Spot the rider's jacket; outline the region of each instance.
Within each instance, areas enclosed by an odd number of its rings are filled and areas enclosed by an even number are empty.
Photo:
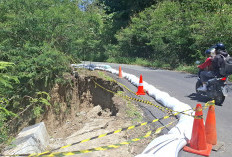
[[[201,69],[201,70],[205,70],[209,71],[212,70],[212,66],[211,65],[212,61],[212,57],[209,57],[205,60],[206,61],[197,67]]]

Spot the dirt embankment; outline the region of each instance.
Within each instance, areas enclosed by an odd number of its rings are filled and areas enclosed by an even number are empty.
[[[124,90],[121,87],[112,81],[108,81],[101,77],[97,71],[92,72],[83,70],[78,72],[78,77],[72,77],[72,81],[71,85],[63,86],[56,85],[51,92],[52,99],[50,103],[54,104],[40,121],[44,121],[50,136],[50,144],[48,149],[51,150],[59,147],[77,142],[81,140],[87,139],[126,127],[136,124],[135,119],[138,120],[138,116],[142,117],[143,115],[142,111],[135,105],[131,102],[129,102],[120,97],[114,95],[114,94],[102,89],[95,85],[94,81],[105,88],[115,92]],[[148,126],[144,126],[144,127],[133,129],[93,140],[59,150],[57,152],[69,151],[84,150],[101,146],[106,146],[123,142],[142,136],[149,130]],[[142,151],[152,139],[152,136],[146,139],[129,145],[125,145],[119,148],[108,150],[76,155],[74,156],[88,156],[92,157],[101,156],[112,156],[116,157],[133,156],[142,152]]]

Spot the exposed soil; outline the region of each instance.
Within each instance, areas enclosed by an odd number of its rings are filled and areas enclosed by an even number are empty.
[[[105,88],[115,92],[124,90],[120,86],[113,82],[106,80],[100,76],[98,71],[92,71],[80,70],[76,73],[75,77],[67,75],[67,78],[72,79],[72,85],[62,86],[56,85],[51,92],[53,108],[52,106],[44,117],[37,121],[44,121],[46,125],[50,137],[51,135],[49,149],[50,150],[96,136],[100,135],[139,123],[134,120],[139,113],[142,117],[143,115],[142,111],[131,102],[129,106],[127,101],[120,97],[95,85],[94,81],[96,82]],[[144,126],[138,128],[99,138],[63,149],[57,151],[59,152],[68,151],[84,150],[101,146],[106,146],[123,142],[142,136],[149,130],[149,126]],[[150,137],[140,141],[114,149],[102,151],[98,151],[84,154],[74,155],[77,156],[87,156],[91,157],[102,156],[120,157],[129,156],[127,157],[134,156],[142,152],[147,145],[155,137]],[[136,114],[128,114],[131,109],[131,105],[136,108]]]

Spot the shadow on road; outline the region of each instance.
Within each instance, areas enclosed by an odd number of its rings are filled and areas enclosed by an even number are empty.
[[[209,98],[195,93],[193,93],[187,96],[188,97],[192,100],[196,100],[197,101],[206,103],[207,102],[210,100]]]
[[[190,74],[184,77],[187,78],[195,78],[199,76],[195,74]]]
[[[143,67],[144,69],[149,70],[162,70],[164,69],[153,67]]]
[[[185,97],[189,97],[191,100],[195,100],[199,102],[205,103],[212,100],[212,99],[209,98],[205,96],[194,93],[191,94]],[[219,105],[215,104],[215,105],[219,106],[223,106],[221,105]]]

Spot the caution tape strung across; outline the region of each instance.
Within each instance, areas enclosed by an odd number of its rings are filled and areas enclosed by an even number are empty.
[[[148,103],[149,101],[139,95],[138,95],[134,92],[129,89],[128,87],[121,83],[113,79],[112,80],[113,82],[117,82],[116,83],[121,85],[122,86],[131,93],[132,93],[137,96],[147,101]],[[215,105],[215,100],[211,100],[213,101],[209,101],[201,108],[207,108],[211,105]],[[158,107],[165,108],[165,110],[167,110],[174,112],[177,112],[175,111],[174,111],[168,108],[169,109],[167,109],[164,107],[158,106],[157,104]],[[185,112],[190,110],[194,110],[195,112],[195,108],[191,109],[184,111],[181,112]],[[162,110],[163,109],[157,108],[163,111],[165,111],[163,110]]]
[[[37,154],[25,154],[7,155],[3,155],[6,156],[25,156],[34,157],[47,156],[52,157],[59,156],[65,156],[77,154],[87,153],[95,151],[103,150],[107,150],[120,147],[121,146],[129,144],[133,142],[135,142],[148,137],[151,135],[152,131],[150,131],[145,134],[147,135],[137,138],[135,138],[129,141],[120,143],[118,144],[114,144],[112,145],[99,147],[85,150],[74,151],[70,152],[56,152],[52,153],[52,151],[58,150],[69,147],[74,145],[92,140],[93,140],[92,138],[84,140],[68,145],[55,149],[41,153]],[[118,133],[122,131],[133,129],[133,128],[146,125],[150,123],[157,122],[157,121],[162,119],[166,119],[171,116],[165,116],[165,117],[151,121],[143,123],[133,126],[128,127],[124,129],[123,128],[112,132],[114,133]],[[154,131],[154,135],[156,135],[160,133],[163,129],[171,125],[177,121],[173,121],[164,126],[160,127]],[[99,138],[104,137],[110,134],[111,133],[109,133],[101,135],[95,137]],[[94,137],[93,137],[94,139],[96,138]]]
[[[153,103],[147,100],[142,100],[140,99],[127,96],[128,95],[119,94],[108,89],[107,89],[100,85],[96,82],[93,80],[93,81],[95,84],[96,85],[105,90],[112,93],[120,96],[130,100],[141,102],[147,104],[152,105],[159,109],[163,111],[169,110],[170,111],[174,111],[168,108],[153,104]]]
[[[177,113],[177,114],[173,114],[175,115],[179,114],[180,113],[191,116],[193,116],[182,112],[186,112],[192,110],[196,111],[195,110],[196,108],[191,109],[180,112],[174,111],[168,108],[167,108],[153,104],[144,98],[138,95],[134,92],[129,89],[128,87],[121,83],[116,81],[117,80],[112,79],[113,82],[117,82],[116,83],[121,85],[122,86],[131,93],[132,93],[137,96],[147,101],[139,100],[139,101],[139,102],[143,102],[143,103],[152,105],[156,107],[162,111],[168,110],[169,111]],[[215,100],[211,100],[213,101],[208,101],[202,108],[206,109],[207,108],[211,105],[215,105]],[[127,96],[125,96],[129,98],[128,99],[136,101],[138,101],[138,100],[133,100],[137,98],[132,98]],[[194,116],[192,117],[196,118],[200,118],[202,117]]]
[[[136,125],[134,125],[127,127],[119,129],[118,130],[107,133],[100,135],[90,138],[79,141],[71,144],[67,145],[54,149],[53,150],[44,152],[36,155],[37,156],[38,156],[50,153],[54,151],[55,151],[66,148],[72,146],[82,143],[90,141],[96,139],[104,137],[110,135],[122,132],[123,131],[125,131],[133,129],[138,127],[147,125],[153,123],[157,122],[161,120],[167,119],[178,114],[179,113],[175,113],[174,115],[165,116],[161,118],[157,119],[155,119],[151,121],[140,123]],[[30,155],[33,156],[35,155]]]
[[[161,107],[163,106],[156,105],[151,102],[147,100],[143,100],[136,98],[130,97],[126,95],[120,94],[117,93],[105,88],[97,83],[93,80],[95,84],[96,85],[105,90],[112,93],[120,96],[129,100],[137,101],[140,102],[151,105],[159,109],[160,110],[165,111],[169,111],[173,112],[180,113],[190,116],[193,116],[186,113],[183,113],[190,110],[193,110],[191,109],[184,111],[180,112],[174,111],[166,107]]]
[[[112,149],[120,147],[124,145],[127,145],[131,143],[139,141],[150,136],[153,132],[153,131],[150,131],[146,133],[146,135],[136,138],[133,139],[128,141],[122,142],[118,144],[116,144],[105,146],[98,147],[89,149],[76,151],[66,152],[56,152],[48,154],[46,153],[45,155],[45,153],[30,155],[31,156],[35,156],[52,157],[57,157],[68,156],[77,154],[90,153],[90,152],[106,150]],[[154,134],[155,135],[159,134],[163,129],[171,125],[175,122],[177,121],[173,121],[173,122],[167,124],[167,125],[160,127],[154,131]]]
[[[105,88],[97,83],[93,80],[94,84],[95,82],[95,87],[96,85],[105,90],[112,93],[120,96],[129,100],[137,101],[140,102],[151,105],[157,108],[162,111],[169,111],[180,114],[180,113],[186,115],[194,117],[193,115],[185,113],[185,112],[193,110],[194,112],[195,110],[195,108],[190,109],[183,111],[180,112],[172,110],[172,109],[165,107],[154,104],[151,102],[147,100],[143,100],[136,98],[130,97],[126,95],[120,94],[117,93]],[[208,108],[210,104],[215,104],[214,100],[212,101],[210,101],[206,103],[203,107],[204,108]],[[120,83],[119,84],[124,86],[129,92],[130,90],[124,85]],[[118,83],[118,82],[114,80],[114,82]],[[131,91],[133,94],[134,92]]]
[[[144,100],[146,101],[144,102],[143,101],[139,99],[135,100],[133,100],[137,98],[133,98],[129,97],[128,99],[141,102],[146,103],[144,104],[149,104],[154,106],[160,110],[166,112],[164,111],[168,111],[167,110],[172,112],[174,111],[169,108],[167,108],[157,105],[151,103],[151,102],[144,98],[139,95],[138,95],[134,92],[128,88],[128,87],[121,83],[113,79],[112,80],[112,81],[117,83],[118,84],[122,86],[131,93],[132,93],[138,97],[139,97]],[[187,111],[182,111],[185,112]]]

